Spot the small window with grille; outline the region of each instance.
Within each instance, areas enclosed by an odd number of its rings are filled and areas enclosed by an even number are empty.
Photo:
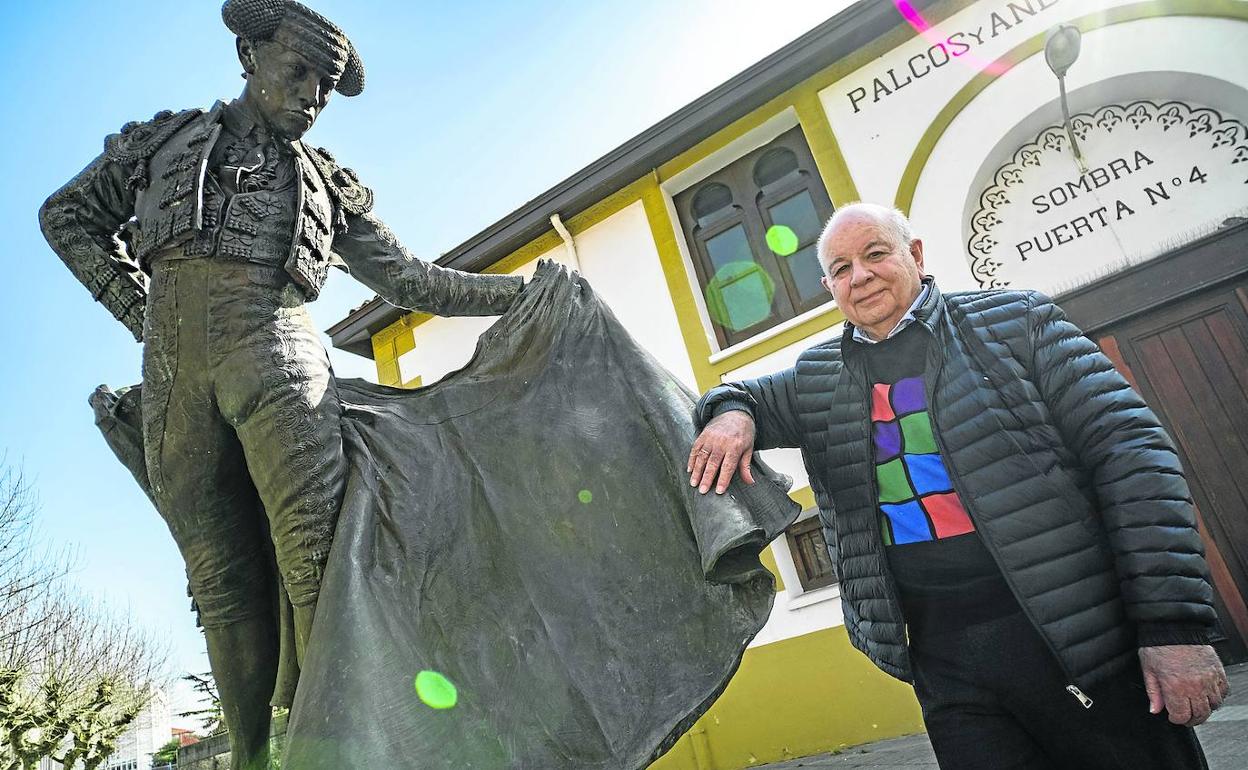
[[[797,521],[786,530],[786,537],[802,588],[807,591],[836,583],[838,578],[820,526],[820,519],[817,515]]]
[[[832,205],[799,126],[794,128],[679,194],[674,201],[721,350],[832,300],[821,284],[822,269],[815,254],[815,244],[824,222],[832,215]]]

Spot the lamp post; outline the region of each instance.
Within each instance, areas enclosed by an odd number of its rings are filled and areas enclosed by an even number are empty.
[[[1078,58],[1081,48],[1081,34],[1078,28],[1069,24],[1059,24],[1048,33],[1045,45],[1045,61],[1058,80],[1063,121],[1073,154],[1082,172],[1087,170],[1077,141],[1073,132],[1064,79],[1067,72]]]

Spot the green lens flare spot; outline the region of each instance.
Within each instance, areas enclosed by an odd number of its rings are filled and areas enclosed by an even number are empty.
[[[708,313],[714,322],[731,331],[744,330],[769,318],[772,314],[772,303],[775,293],[775,283],[771,276],[757,263],[751,260],[741,260],[727,263],[720,267],[707,285],[705,296]]]
[[[799,244],[799,240],[796,234],[790,227],[783,225],[773,225],[766,231],[765,240],[769,248],[779,256],[789,256],[797,251]]]
[[[587,489],[583,489],[578,492],[577,497],[581,503],[586,504],[592,503],[593,495],[591,491]]]
[[[414,684],[417,695],[424,704],[435,709],[450,709],[456,705],[458,697],[456,686],[441,674],[430,670],[423,670],[416,675]]]

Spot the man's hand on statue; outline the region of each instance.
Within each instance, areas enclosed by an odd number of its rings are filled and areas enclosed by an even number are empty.
[[[731,410],[716,416],[703,429],[694,443],[687,462],[687,470],[690,474],[690,485],[698,487],[700,492],[706,494],[714,484],[716,494],[723,494],[727,489],[735,473],[739,470],[744,481],[748,484],[754,483],[750,467],[753,451],[755,432],[754,419],[747,413],[740,410]]]
[[[1168,645],[1139,648],[1139,655],[1149,702],[1150,713],[1157,714],[1165,707],[1170,722],[1191,727],[1201,724],[1220,706],[1230,691],[1224,669],[1214,649],[1208,645]]]

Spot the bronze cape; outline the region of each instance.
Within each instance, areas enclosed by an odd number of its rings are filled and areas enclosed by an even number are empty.
[[[682,472],[693,435],[692,395],[635,343],[583,279],[547,262],[508,312],[482,336],[471,364],[429,387],[409,392],[351,380],[338,381],[349,467],[346,494],[320,596],[316,621],[289,723],[285,767],[303,770],[355,767],[611,769],[644,767],[678,738],[721,692],[772,608],[774,583],[757,556],[795,518],[799,508],[785,494],[790,481],[757,463],[755,486],[735,482],[726,495],[699,495]],[[114,401],[101,392],[94,398],[101,427],[135,474],[133,398]],[[420,702],[412,678],[424,669],[440,672],[459,688],[456,707],[438,711]]]

